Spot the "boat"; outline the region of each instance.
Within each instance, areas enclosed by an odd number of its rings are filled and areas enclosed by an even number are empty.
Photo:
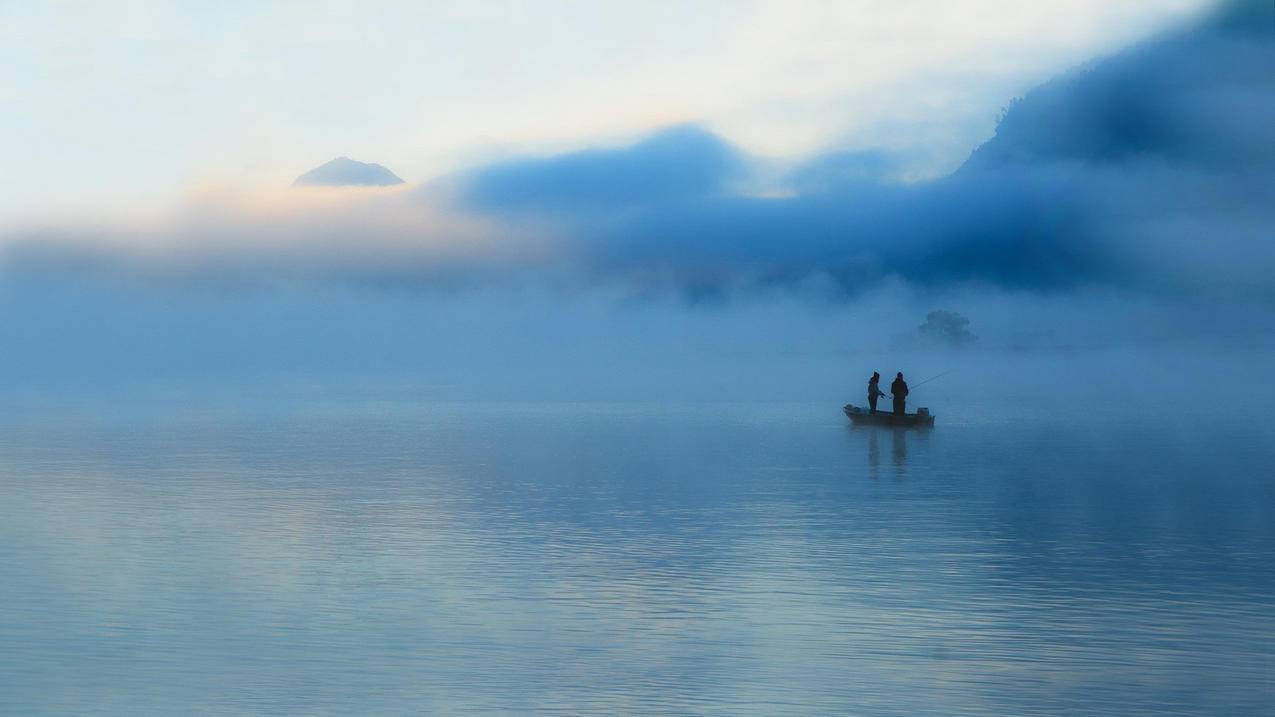
[[[881,411],[873,412],[868,409],[847,404],[842,409],[854,426],[881,426],[906,428],[910,427],[925,428],[934,426],[935,416],[929,412],[928,408],[921,407],[914,413],[895,414],[889,411]]]

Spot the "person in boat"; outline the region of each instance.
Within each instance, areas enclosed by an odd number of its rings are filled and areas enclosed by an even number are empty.
[[[903,415],[906,411],[905,406],[907,397],[909,390],[902,373],[898,372],[895,379],[891,385],[891,392],[893,396],[893,412],[897,415]]]
[[[877,409],[877,404],[878,398],[887,395],[879,389],[879,384],[880,376],[878,372],[874,372],[868,383],[868,402],[871,413],[876,413]]]

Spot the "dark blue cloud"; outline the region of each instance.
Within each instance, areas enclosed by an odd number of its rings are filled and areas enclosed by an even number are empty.
[[[632,206],[711,196],[721,192],[732,178],[738,177],[743,167],[739,154],[726,143],[711,133],[693,126],[680,126],[664,130],[630,147],[621,149],[589,150],[546,158],[517,160],[485,168],[467,177],[467,201],[472,208],[506,211],[528,210],[590,212],[614,210]]]
[[[839,153],[821,157],[793,172],[794,184],[805,190],[795,196],[775,198],[740,195],[725,190],[747,158],[703,130],[677,128],[623,150],[591,152],[496,166],[478,173],[468,187],[467,205],[494,214],[539,213],[571,228],[575,252],[602,274],[626,274],[645,282],[670,282],[693,293],[707,293],[741,279],[769,285],[802,281],[814,272],[830,277],[848,291],[864,288],[886,274],[927,284],[960,281],[985,281],[1014,287],[1049,288],[1066,286],[1099,275],[1109,263],[1082,236],[1083,215],[1064,187],[1070,177],[1064,172],[1015,170],[1014,176],[953,177],[918,185],[891,184],[877,179],[897,165],[884,153]]]
[[[800,283],[815,274],[832,280],[848,294],[872,287],[882,276],[896,276],[926,287],[976,281],[1013,288],[1058,289],[1101,278],[1111,269],[1114,259],[1086,237],[1086,214],[1065,188],[1069,176],[1052,172],[1019,172],[1012,179],[1003,175],[947,179],[918,186],[858,184],[835,191],[780,199],[725,197],[707,201],[669,203],[613,228],[593,227],[583,240],[600,268],[667,280],[694,282],[702,291],[706,283],[730,284],[741,278],[763,285]]]
[[[681,127],[622,150],[597,151],[493,166],[471,177],[466,204],[492,215],[539,213],[568,229],[574,248],[598,274],[649,284],[670,284],[693,295],[708,295],[741,286],[798,284],[821,276],[851,294],[891,275],[926,288],[977,282],[1005,288],[1052,291],[1099,283],[1130,287],[1164,284],[1158,259],[1160,238],[1182,256],[1211,249],[1177,230],[1189,220],[1165,223],[1164,216],[1189,204],[1199,210],[1201,184],[1212,188],[1208,216],[1243,218],[1243,226],[1214,224],[1212,229],[1231,233],[1275,226],[1275,209],[1263,205],[1275,186],[1275,46],[1271,9],[1251,1],[1224,5],[1207,21],[1146,43],[1050,82],[1012,104],[995,133],[953,176],[908,186],[881,180],[896,171],[898,159],[878,152],[832,153],[817,157],[790,176],[795,195],[775,199],[726,192],[748,158],[703,130]],[[1268,246],[1241,246],[1230,265],[1275,261]],[[1178,284],[1227,283],[1233,276],[1177,277]]]

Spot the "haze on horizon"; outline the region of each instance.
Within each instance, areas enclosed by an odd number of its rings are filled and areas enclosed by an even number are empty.
[[[310,371],[408,372],[564,386],[627,360],[631,386],[658,385],[650,357],[707,374],[732,357],[751,356],[754,378],[774,369],[774,356],[817,356],[826,368],[854,353],[906,353],[919,323],[936,308],[967,316],[984,349],[1147,348],[1170,342],[1268,348],[1272,337],[1275,119],[1271,9],[1257,0],[1078,4],[1048,9],[1007,3],[847,5],[716,7],[684,23],[666,13],[601,6],[538,14],[515,4],[502,19],[453,9],[430,18],[433,29],[480,28],[487,43],[433,54],[443,68],[420,58],[426,43],[394,40],[410,24],[376,14],[300,16],[294,7],[253,13],[237,5],[196,18],[148,9],[105,18],[86,12],[54,38],[19,32],[14,44],[31,58],[58,62],[58,73],[23,74],[10,93],[38,111],[8,118],[11,158],[0,230],[5,378]],[[295,177],[339,155],[383,166],[409,183],[385,188],[288,188]],[[38,18],[39,8],[5,6],[9,29]],[[349,64],[328,74],[300,66],[311,55]],[[270,30],[290,39],[280,48],[241,44]],[[47,121],[39,113],[74,100],[85,109]],[[89,22],[121,32],[79,45]],[[100,72],[76,74],[97,47]],[[543,43],[540,62],[514,62]],[[332,47],[353,35],[376,42]],[[165,96],[185,112],[154,107]],[[137,50],[116,66],[118,47]],[[385,48],[407,48],[390,63]],[[109,90],[119,102],[94,102]]]

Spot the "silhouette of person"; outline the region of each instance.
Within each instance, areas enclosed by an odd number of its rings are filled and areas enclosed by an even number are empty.
[[[893,412],[897,415],[903,415],[905,411],[906,398],[909,392],[908,387],[901,372],[898,372],[895,379],[891,385],[891,392],[893,396]]]
[[[877,404],[878,398],[887,395],[879,389],[879,384],[880,376],[878,372],[874,372],[868,383],[868,402],[871,413],[875,413],[877,409]]]

